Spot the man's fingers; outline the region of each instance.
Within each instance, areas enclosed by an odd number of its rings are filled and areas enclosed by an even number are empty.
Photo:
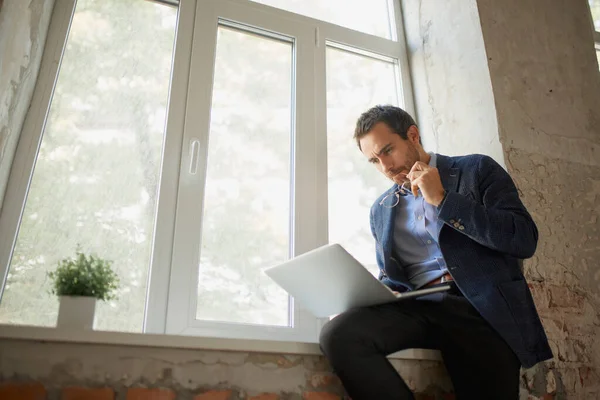
[[[426,173],[426,171],[418,170],[413,170],[415,171],[411,171],[407,176],[408,179],[412,181],[413,180],[418,178],[424,174]]]
[[[432,168],[432,167],[425,163],[421,161],[417,161],[412,167],[410,172],[417,171],[425,171]]]
[[[418,186],[416,185],[412,185],[411,188],[413,195],[415,198],[418,197]]]
[[[411,181],[411,190],[414,196],[414,197],[418,197],[418,193],[419,185],[420,185],[422,181],[420,177],[419,178],[412,180]]]
[[[407,178],[411,180],[417,178],[426,171],[432,168],[427,164],[424,163],[420,161],[417,161],[412,167],[407,176]]]

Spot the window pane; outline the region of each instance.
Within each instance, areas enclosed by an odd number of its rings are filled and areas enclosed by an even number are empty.
[[[0,309],[0,322],[48,326],[55,325],[58,309],[58,299],[48,293],[50,284],[45,272],[54,269],[60,259],[74,255],[77,247],[112,261],[121,281],[118,300],[98,303],[96,329],[140,332],[142,328],[156,208],[157,187],[161,158],[177,9],[143,0],[78,0],[76,9],[34,172]]]
[[[389,39],[396,40],[395,33],[395,27],[393,11],[391,0],[319,0],[253,0],[253,1],[335,24],[355,30]]]
[[[592,14],[592,17],[594,21],[595,29],[596,31],[600,31],[600,0],[589,0],[589,2]]]
[[[369,220],[369,210],[376,198],[393,184],[380,174],[363,156],[353,139],[353,134],[356,121],[362,112],[377,104],[397,104],[396,68],[394,63],[367,57],[329,47],[327,51],[327,107],[329,230],[329,243],[340,243],[376,276],[375,242],[370,231]]]
[[[199,273],[197,319],[272,325],[288,325],[288,295],[261,272],[264,269],[286,260],[289,254],[290,208],[290,162],[292,63],[292,44],[220,26],[218,35],[208,155],[208,166],[205,193],[200,269]]]

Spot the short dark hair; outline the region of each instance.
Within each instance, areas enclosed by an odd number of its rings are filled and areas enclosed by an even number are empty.
[[[416,124],[412,116],[402,109],[392,105],[376,105],[362,114],[357,121],[354,136],[358,146],[361,150],[360,139],[369,133],[377,123],[384,122],[395,133],[401,136],[404,140],[408,139],[407,131],[411,126]]]

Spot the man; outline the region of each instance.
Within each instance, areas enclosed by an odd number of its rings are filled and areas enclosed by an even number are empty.
[[[479,155],[451,157],[425,152],[421,144],[419,131],[412,117],[402,109],[391,106],[376,106],[361,115],[357,123],[354,138],[368,161],[393,182],[394,186],[375,201],[370,214],[371,229],[376,242],[376,255],[382,281],[395,291],[406,291],[443,284],[451,285],[451,291],[383,305],[351,310],[336,317],[322,329],[321,347],[353,400],[413,399],[412,393],[385,356],[409,348],[440,349],[458,400],[518,399],[520,366],[528,367],[553,357],[520,265],[520,259],[531,257],[536,249],[538,234],[535,224],[519,198],[514,184],[509,175],[490,157]]]

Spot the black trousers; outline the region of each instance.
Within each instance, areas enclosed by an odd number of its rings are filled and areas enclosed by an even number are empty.
[[[352,400],[402,400],[414,398],[412,393],[385,356],[401,350],[413,348],[436,349],[441,351],[443,359],[453,384],[457,400],[516,400],[519,396],[520,363],[514,353],[503,340],[454,286],[452,291],[424,296],[416,299],[351,310],[336,317],[324,326],[320,339],[321,348],[339,377]]]

